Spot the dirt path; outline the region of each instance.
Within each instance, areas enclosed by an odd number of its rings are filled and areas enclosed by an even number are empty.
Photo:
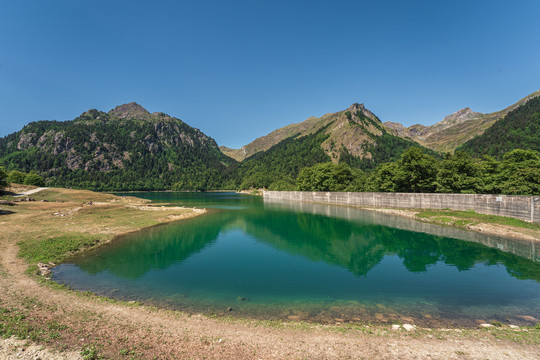
[[[15,195],[13,196],[15,197],[19,197],[31,195],[47,189],[49,188],[45,187],[37,187],[39,188],[29,189],[31,190],[26,190],[22,192]]]
[[[489,330],[420,329],[414,332],[392,331],[390,325],[359,325],[355,326],[333,325],[316,325],[299,322],[271,322],[187,314],[133,304],[115,302],[73,291],[61,290],[42,284],[26,274],[27,264],[17,256],[20,227],[33,221],[33,214],[21,212],[3,216],[0,220],[3,232],[0,242],[0,309],[13,320],[19,312],[24,313],[29,327],[40,331],[40,343],[45,345],[46,349],[32,343],[21,352],[21,345],[12,338],[0,342],[0,359],[80,359],[82,351],[88,359],[96,359],[102,356],[113,359],[340,359],[540,359],[540,347],[493,336]]]

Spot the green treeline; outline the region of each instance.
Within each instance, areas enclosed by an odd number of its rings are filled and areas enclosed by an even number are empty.
[[[366,173],[343,164],[326,163],[303,169],[298,176],[296,189],[291,188],[287,190],[314,191],[371,191],[376,192],[479,193],[519,195],[540,195],[540,153],[530,150],[515,149],[505,154],[501,162],[489,156],[485,156],[481,159],[473,158],[465,152],[459,151],[454,154],[448,154],[440,160],[418,148],[408,148],[402,155],[400,160],[383,164],[371,173]]]

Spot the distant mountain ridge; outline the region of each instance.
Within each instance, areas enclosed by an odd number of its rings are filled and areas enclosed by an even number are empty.
[[[319,118],[311,117],[302,122],[289,125],[278,129],[264,136],[258,138],[239,149],[231,149],[223,146],[219,148],[227,155],[238,161],[242,161],[259,152],[268,150],[273,146],[290,137],[298,138],[313,134],[326,127],[325,133],[330,136],[320,145],[333,162],[339,162],[342,152],[345,151],[352,156],[360,158],[371,158],[372,154],[367,149],[368,145],[377,143],[374,139],[385,134],[387,130],[376,115],[369,110],[362,104],[354,103],[348,109],[333,113],[329,113]]]
[[[29,123],[20,131],[0,139],[0,164],[9,169],[16,169],[24,171],[35,170],[43,174],[48,180],[50,185],[69,186],[104,190],[151,189],[170,189],[174,184],[181,183],[188,189],[194,189],[218,186],[221,172],[234,161],[220,152],[215,140],[180,120],[163,113],[151,113],[135,102],[118,106],[107,113],[94,109],[88,110],[72,121],[41,121]]]
[[[502,110],[486,114],[475,112],[467,107],[445,117],[442,121],[430,126],[418,124],[406,127],[399,123],[388,121],[383,123],[370,111],[365,108],[364,104],[353,104],[349,109],[334,113],[329,113],[320,117],[310,117],[303,122],[291,124],[275,130],[268,134],[258,138],[239,149],[232,149],[225,146],[220,146],[220,150],[228,156],[241,161],[259,152],[267,150],[287,138],[293,136],[302,136],[313,133],[337,119],[347,111],[354,115],[359,110],[366,117],[382,127],[385,131],[405,139],[411,140],[427,148],[440,152],[452,152],[458,147],[474,137],[482,134],[496,122],[504,117],[511,111],[521,106],[531,99],[540,96],[540,89]],[[362,143],[365,137],[356,131],[351,132],[341,131],[329,139],[327,145],[332,143],[344,145],[353,155],[362,157],[367,155],[362,153],[356,143]],[[374,135],[380,135],[379,131],[371,128],[370,132]],[[325,151],[331,156],[332,151],[325,145]],[[339,125],[330,128],[327,132],[332,133]],[[358,121],[357,115],[353,117],[352,121]]]
[[[540,90],[531,94],[502,110],[495,112],[485,114],[473,111],[469,108],[465,108],[445,117],[442,121],[430,126],[426,126],[418,124],[409,127],[405,127],[401,124],[393,122],[385,122],[384,125],[388,128],[393,130],[394,134],[405,138],[409,138],[433,150],[443,152],[451,152],[469,140],[484,133],[489,128],[497,121],[503,118],[510,112],[523,105],[533,98],[540,96]]]

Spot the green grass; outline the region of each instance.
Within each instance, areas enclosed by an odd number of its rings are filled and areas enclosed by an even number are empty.
[[[479,214],[473,211],[434,210],[422,210],[416,216],[422,219],[432,219],[438,222],[439,218],[445,218],[443,222],[449,222],[445,220],[450,220],[450,217],[460,219],[458,220],[454,220],[454,225],[461,226],[469,225],[473,223],[488,223],[512,226],[516,227],[536,230],[540,230],[540,225],[513,218],[493,215]]]
[[[64,235],[56,237],[43,239],[37,238],[33,238],[17,243],[20,247],[19,257],[20,256],[25,259],[28,263],[33,264],[40,262],[46,263],[50,262],[57,263],[61,262],[66,259],[69,255],[86,248],[91,247],[99,243],[102,237],[97,235],[80,235],[74,234],[72,235]]]

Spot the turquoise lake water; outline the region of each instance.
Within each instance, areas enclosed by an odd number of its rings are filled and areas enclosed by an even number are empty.
[[[122,300],[131,300],[189,312],[271,319],[297,319],[321,322],[374,321],[391,323],[395,321],[436,324],[475,325],[478,320],[525,324],[524,315],[540,318],[540,256],[533,243],[496,237],[422,223],[404,218],[344,207],[272,201],[249,195],[219,192],[215,193],[137,193],[128,195],[189,207],[208,208],[208,213],[198,217],[148,229],[119,238],[110,244],[89,252],[53,269],[53,280],[79,290],[88,291]]]

